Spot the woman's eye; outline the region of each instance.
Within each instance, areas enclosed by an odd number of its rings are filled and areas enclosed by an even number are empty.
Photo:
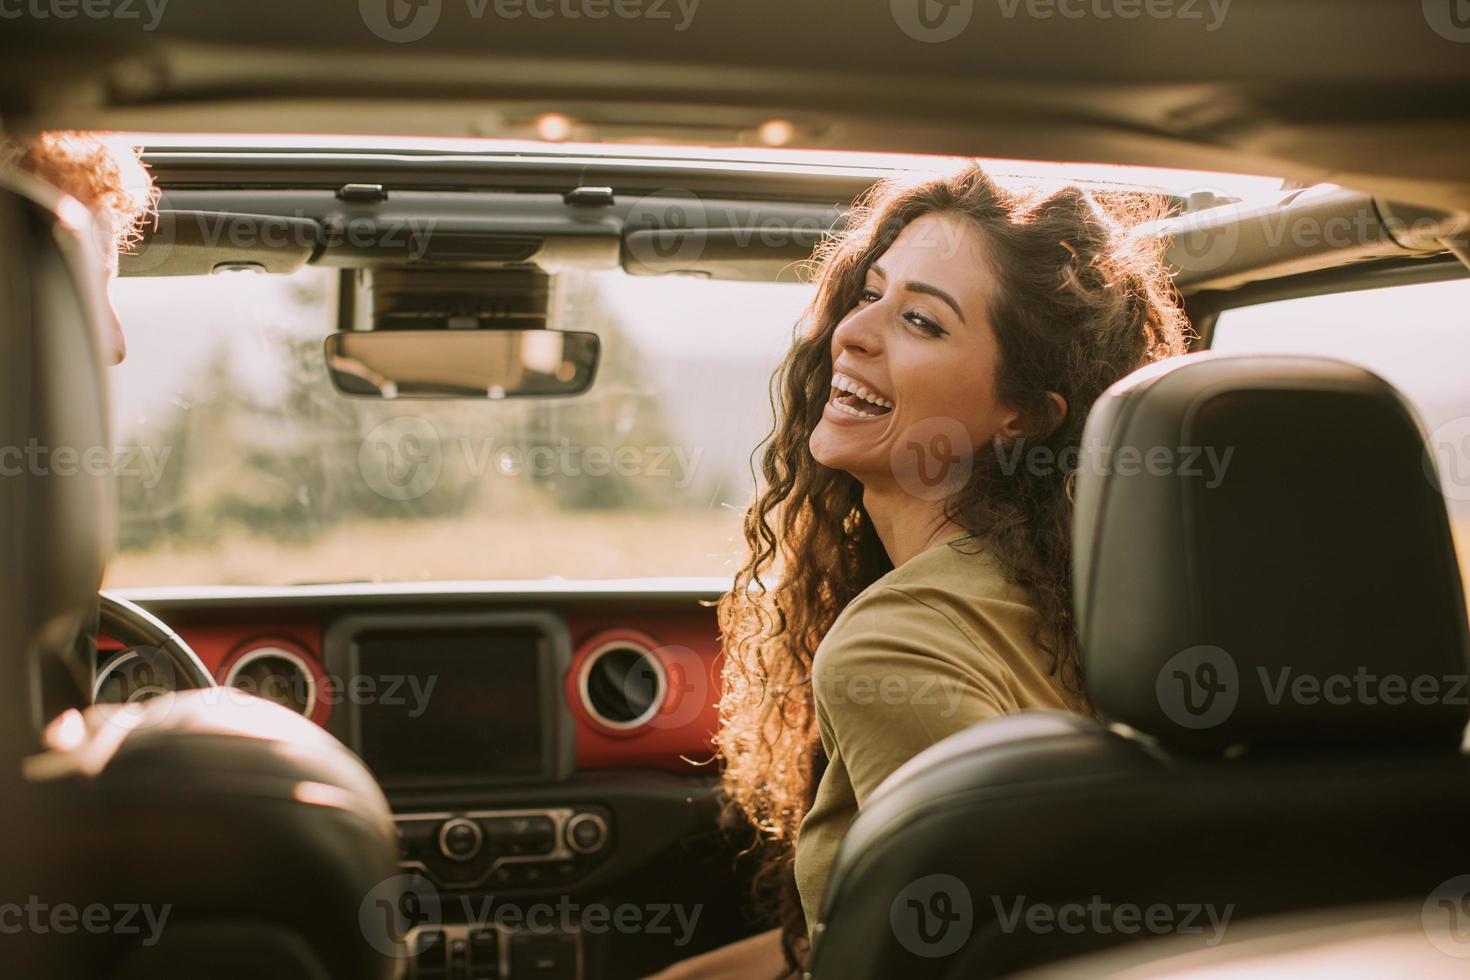
[[[857,305],[861,305],[876,301],[882,297],[875,288],[869,287],[865,287],[860,293],[857,299]]]
[[[905,315],[905,320],[927,334],[936,338],[949,333],[936,322],[920,313],[914,312]]]

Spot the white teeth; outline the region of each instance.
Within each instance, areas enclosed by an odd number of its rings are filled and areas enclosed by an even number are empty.
[[[875,418],[879,416],[875,413],[871,413],[865,412],[855,409],[834,401],[830,403],[834,408],[845,413],[861,418]]]
[[[873,393],[853,379],[839,372],[834,372],[831,386],[841,391],[854,394],[862,399],[880,407],[892,409],[892,402]]]

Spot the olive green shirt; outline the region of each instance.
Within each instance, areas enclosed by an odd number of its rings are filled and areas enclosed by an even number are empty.
[[[844,835],[866,800],[891,773],[926,748],[983,720],[1029,708],[1088,711],[1081,699],[1066,693],[1047,653],[1032,639],[1038,616],[1022,589],[1006,582],[994,560],[973,539],[957,535],[927,549],[873,583],[844,608],[816,651],[811,672],[820,738],[829,760],[813,805],[800,826],[795,849],[795,874],[810,935],[815,927],[831,867]]]

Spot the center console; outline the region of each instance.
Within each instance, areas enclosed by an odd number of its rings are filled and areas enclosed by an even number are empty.
[[[569,896],[612,852],[616,824],[612,809],[601,803],[557,799],[573,771],[575,728],[562,694],[570,659],[569,633],[558,616],[537,612],[479,612],[422,616],[409,613],[350,615],[337,620],[327,632],[324,645],[329,675],[351,679],[333,719],[335,731],[371,768],[394,808],[402,870],[418,883],[406,892],[412,904],[402,916],[415,976],[444,980],[578,980],[583,974],[582,932],[570,908]],[[547,800],[539,805],[495,806],[494,801],[509,794]],[[456,805],[423,805],[427,800],[454,800]]]

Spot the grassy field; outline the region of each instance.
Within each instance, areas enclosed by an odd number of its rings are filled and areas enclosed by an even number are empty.
[[[540,520],[519,517],[347,523],[300,545],[241,532],[208,549],[129,551],[115,555],[108,568],[106,586],[273,585],[301,582],[357,580],[382,581],[569,578],[574,579],[673,576],[730,576],[744,548],[739,542],[739,515],[733,511],[669,516],[607,513],[559,515]]]
[[[542,518],[493,518],[365,522],[343,525],[316,539],[296,545],[241,533],[209,549],[132,551],[116,554],[108,566],[106,586],[268,585],[342,580],[405,581],[566,578],[573,579],[680,576],[731,576],[745,553],[739,530],[740,514],[729,510],[671,516],[607,513],[550,516]],[[1457,522],[1454,527],[1465,581],[1470,584],[1470,522]]]

